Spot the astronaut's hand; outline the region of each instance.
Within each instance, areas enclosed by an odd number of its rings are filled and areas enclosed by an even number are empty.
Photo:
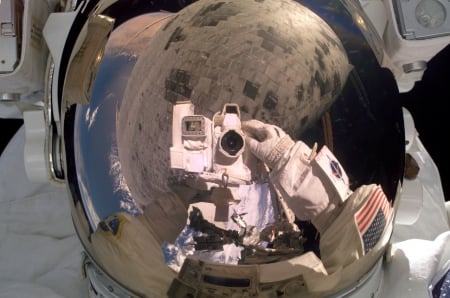
[[[280,128],[274,125],[266,124],[257,120],[250,120],[242,123],[242,128],[245,133],[245,140],[246,144],[252,153],[259,159],[265,163],[269,168],[273,169],[281,165],[278,164],[282,157],[294,144],[293,140]]]

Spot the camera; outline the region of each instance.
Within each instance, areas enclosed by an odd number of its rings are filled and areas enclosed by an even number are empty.
[[[184,176],[190,176],[197,180],[196,185],[202,184],[204,188],[209,190],[213,187],[223,187],[234,186],[251,183],[251,172],[244,162],[245,146],[245,137],[241,127],[240,113],[239,106],[233,103],[224,104],[222,111],[215,114],[212,119],[194,113],[194,106],[192,102],[176,102],[173,108],[172,137],[172,146],[170,150],[170,162],[172,170],[181,170]]]

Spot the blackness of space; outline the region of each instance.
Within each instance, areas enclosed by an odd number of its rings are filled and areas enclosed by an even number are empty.
[[[416,83],[413,89],[409,92],[400,95],[402,105],[410,111],[414,119],[416,128],[420,139],[433,159],[439,170],[446,200],[450,201],[450,151],[447,144],[450,136],[450,115],[448,105],[450,98],[450,45],[449,45],[429,61],[427,68],[421,81]]]

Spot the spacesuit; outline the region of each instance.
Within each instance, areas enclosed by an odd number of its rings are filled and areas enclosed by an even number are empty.
[[[121,26],[122,12],[114,9],[114,1],[2,0],[0,4],[24,3],[23,34],[15,36],[8,31],[1,38],[0,103],[7,100],[24,109],[25,128],[18,133],[0,160],[0,219],[0,269],[0,287],[9,296],[51,296],[86,297],[86,288],[91,296],[166,296],[169,286],[172,294],[181,289],[191,296],[212,295],[299,295],[376,297],[424,296],[445,287],[449,268],[449,219],[440,190],[439,176],[408,119],[403,120],[397,97],[399,91],[406,92],[421,78],[428,60],[448,43],[448,20],[442,12],[449,11],[450,3],[440,0],[406,1],[200,1],[175,15],[164,12],[132,18]],[[188,205],[192,193],[166,191],[167,174],[171,169],[169,160],[171,107],[176,101],[193,100],[200,115],[210,118],[226,102],[235,101],[242,110],[247,148],[270,168],[269,178],[276,192],[298,219],[310,221],[320,233],[320,257],[310,252],[274,262],[241,266],[214,263],[188,256],[178,275],[164,263],[163,242],[173,241],[186,225]],[[405,147],[404,124],[408,141],[405,149],[417,158],[421,171],[417,179],[402,181]],[[20,164],[24,164],[29,177],[50,180],[58,186],[31,184]],[[310,140],[329,145],[316,151]],[[0,15],[10,20],[10,4]],[[23,151],[24,138],[26,157],[13,162]],[[81,267],[78,259],[81,251],[85,257]],[[83,269],[85,281],[75,276]],[[6,49],[11,44],[22,51]],[[347,180],[344,167],[351,178]],[[19,180],[13,171],[20,172]]]
[[[379,185],[364,185],[352,192],[342,176],[342,170],[338,162],[331,153],[315,152],[301,141],[295,142],[279,128],[272,125],[268,125],[256,120],[250,120],[244,124],[244,129],[247,133],[246,142],[253,153],[271,168],[270,180],[281,193],[287,204],[300,220],[311,221],[320,234],[320,252],[322,261],[329,274],[349,265],[370,251],[377,243],[391,217],[391,206]],[[324,154],[328,154],[330,165],[334,166],[330,175],[319,166],[315,166],[315,160]],[[334,182],[329,176],[340,176]]]

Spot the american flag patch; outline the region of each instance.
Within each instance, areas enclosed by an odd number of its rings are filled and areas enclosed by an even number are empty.
[[[376,186],[364,204],[355,214],[355,221],[363,243],[364,249],[364,253],[366,253],[375,246],[380,238],[385,227],[391,206],[380,186]]]

